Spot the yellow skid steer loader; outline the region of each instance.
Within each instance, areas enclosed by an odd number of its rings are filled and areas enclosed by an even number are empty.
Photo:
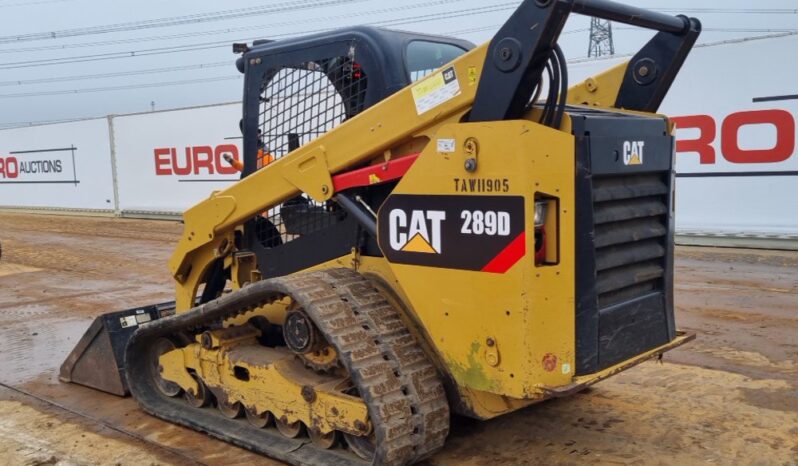
[[[524,0],[491,41],[479,47],[454,38],[360,27],[297,38],[235,45],[238,69],[244,74],[242,179],[184,212],[184,232],[168,264],[176,283],[175,301],[100,316],[62,366],[61,379],[132,397],[151,414],[290,463],[407,465],[429,456],[444,445],[453,414],[486,420],[552,397],[566,396],[692,339],[675,328],[673,306],[673,124],[657,110],[701,31],[697,19],[670,16],[602,0]],[[659,31],[631,60],[569,88],[566,61],[556,41],[572,12]]]

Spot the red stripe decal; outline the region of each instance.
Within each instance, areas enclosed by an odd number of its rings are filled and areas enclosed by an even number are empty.
[[[492,259],[482,270],[483,272],[498,273],[505,273],[525,255],[525,232],[521,232],[515,239],[511,241],[509,245]]]
[[[400,178],[408,171],[420,154],[411,154],[377,165],[373,165],[336,175],[332,177],[334,192],[338,192],[347,189],[378,184]]]

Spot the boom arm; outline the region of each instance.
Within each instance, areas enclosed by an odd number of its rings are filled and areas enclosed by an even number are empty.
[[[406,88],[275,162],[189,209],[184,214],[185,230],[169,263],[170,269],[177,281],[177,311],[192,308],[197,287],[201,283],[209,264],[227,251],[235,228],[262,212],[302,192],[306,193],[318,201],[327,201],[334,195],[331,175],[364,162],[406,140],[469,110],[471,122],[521,118],[530,100],[570,12],[582,13],[662,31],[628,64],[623,65],[624,79],[611,80],[605,87],[617,96],[615,107],[655,112],[700,31],[698,20],[657,14],[603,0],[525,0],[491,42],[469,52],[452,62],[457,77],[478,76],[478,80],[470,81],[460,80],[460,93],[446,102],[425,113],[417,114],[412,89]],[[249,66],[245,53],[244,66]]]

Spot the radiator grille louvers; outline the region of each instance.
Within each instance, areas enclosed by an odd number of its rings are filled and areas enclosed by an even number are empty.
[[[663,289],[663,278],[665,271],[666,244],[668,228],[668,190],[664,172],[642,176],[609,176],[593,178],[593,200],[595,231],[596,287],[599,309]]]
[[[674,144],[668,121],[662,117],[625,114],[594,109],[570,108],[576,139],[576,281],[576,375],[593,374],[660,346],[675,338],[672,291],[673,261],[673,217],[672,213]]]

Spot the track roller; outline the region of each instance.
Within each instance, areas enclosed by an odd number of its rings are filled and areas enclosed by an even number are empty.
[[[314,445],[318,446],[323,449],[330,449],[336,446],[338,442],[338,435],[335,431],[324,434],[317,430],[313,429],[308,432],[310,438]]]
[[[303,426],[301,422],[297,421],[290,423],[285,419],[276,419],[275,424],[277,429],[281,434],[287,438],[293,439],[298,437],[302,434],[303,430]]]
[[[246,418],[250,425],[257,428],[264,428],[271,424],[273,420],[273,416],[268,411],[259,414],[254,411],[250,409],[246,409],[245,412]]]
[[[184,392],[184,397],[189,405],[195,408],[201,408],[207,406],[211,403],[211,399],[212,395],[200,377],[196,376],[196,374],[191,374],[197,383],[198,389],[197,393],[193,393],[188,390]]]
[[[235,419],[241,417],[244,413],[244,409],[240,402],[231,403],[220,400],[217,396],[217,407],[221,414],[226,417],[230,419]]]

